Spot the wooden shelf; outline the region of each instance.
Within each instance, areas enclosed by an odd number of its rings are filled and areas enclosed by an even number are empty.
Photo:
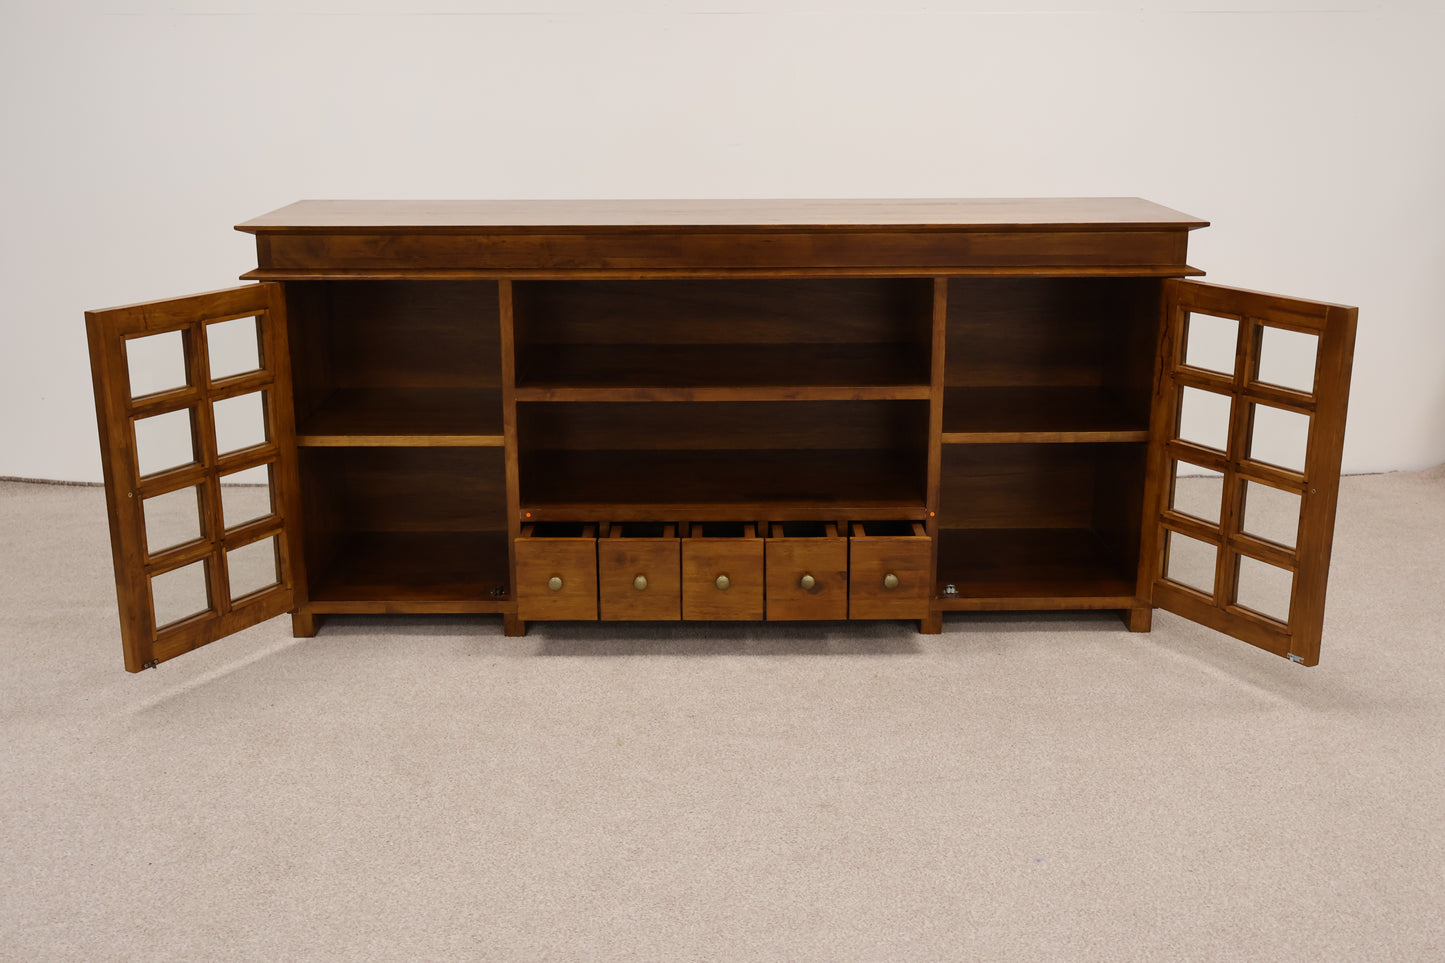
[[[352,388],[333,391],[319,408],[297,428],[297,444],[306,447],[503,447],[501,394],[499,389],[473,388]]]
[[[1104,389],[1089,387],[1012,386],[1008,387],[950,387],[945,389],[943,443],[952,444],[1056,442],[1063,443],[1102,442],[1144,442],[1148,441],[1148,411],[1133,411]]]
[[[1133,567],[1096,532],[1089,529],[946,529],[939,532],[935,609],[961,610],[1127,608],[1135,603],[1136,573]],[[944,586],[954,584],[957,596],[944,595]]]
[[[922,518],[926,514],[921,452],[864,450],[541,450],[522,453],[522,507],[536,520],[758,520],[779,516],[800,520],[835,519]]]
[[[912,345],[871,343],[770,344],[598,344],[532,345],[521,353],[517,394],[518,401],[735,401],[928,399],[930,391],[927,353]]]
[[[312,611],[328,613],[428,612],[491,613],[511,610],[510,594],[495,597],[492,593],[498,586],[509,592],[508,540],[505,532],[351,532],[339,534],[329,545],[329,560],[319,572],[313,573],[309,592]]]

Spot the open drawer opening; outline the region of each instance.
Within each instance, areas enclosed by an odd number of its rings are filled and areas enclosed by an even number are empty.
[[[884,520],[876,521],[857,522],[853,524],[853,538],[878,538],[882,537],[897,538],[927,537],[922,522],[905,520]]]

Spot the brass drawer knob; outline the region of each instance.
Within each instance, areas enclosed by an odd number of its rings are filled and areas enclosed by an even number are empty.
[[[886,589],[891,590],[896,589],[899,584],[899,580],[895,573],[887,573],[883,580],[883,584]]]
[[[719,575],[715,580],[716,587],[720,590],[727,590],[730,586],[730,578],[726,575]]]
[[[804,574],[800,579],[798,585],[805,590],[810,590],[814,588],[816,584],[815,578],[810,574]]]
[[[557,576],[553,576],[547,581],[547,586],[551,591],[556,592],[560,591],[563,586],[563,580]]]
[[[638,574],[634,579],[632,584],[635,589],[639,591],[645,590],[648,584],[645,575]]]

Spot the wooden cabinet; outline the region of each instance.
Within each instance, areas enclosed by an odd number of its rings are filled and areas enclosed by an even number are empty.
[[[1031,200],[639,202],[300,202],[239,226],[256,237],[258,264],[238,289],[87,313],[126,668],[135,671],[286,611],[304,636],[328,613],[498,613],[514,635],[530,620],[912,619],[936,633],[946,612],[1112,608],[1139,631],[1159,606],[1306,665],[1318,661],[1356,316],[1356,309],[1203,284],[1186,261],[1188,234],[1206,223],[1137,198]]]

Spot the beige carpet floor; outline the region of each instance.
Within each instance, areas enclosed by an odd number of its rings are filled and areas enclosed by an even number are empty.
[[[581,960],[1443,960],[1445,949],[1445,471],[1347,478],[1342,497],[1322,665],[1308,670],[1159,612],[1151,635],[1130,635],[1112,614],[951,617],[942,636],[919,637],[908,624],[535,627],[525,639],[503,639],[498,619],[334,619],[315,640],[293,640],[280,618],[135,677],[122,672],[101,491],[93,488],[0,484],[0,637],[6,658],[0,685],[0,957],[7,960],[414,959]]]

